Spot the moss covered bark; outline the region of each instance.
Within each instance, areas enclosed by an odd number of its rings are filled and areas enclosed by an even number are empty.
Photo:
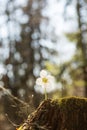
[[[17,130],[87,130],[87,99],[85,98],[70,97],[68,98],[63,98],[55,100],[53,100],[49,99],[42,102],[35,112],[30,115],[27,120],[21,127],[22,128]]]

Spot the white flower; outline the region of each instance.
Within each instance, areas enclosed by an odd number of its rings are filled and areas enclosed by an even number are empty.
[[[51,86],[52,82],[54,82],[54,77],[47,73],[47,71],[43,70],[40,72],[40,77],[38,79],[37,77],[36,84],[41,86],[43,87],[46,87]]]

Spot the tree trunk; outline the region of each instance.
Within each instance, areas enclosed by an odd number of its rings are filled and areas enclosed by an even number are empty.
[[[29,116],[26,122],[19,128],[16,130],[87,130],[87,99],[85,98],[69,97],[71,98],[63,98],[55,100],[48,99],[48,100],[43,101],[40,105],[36,110],[35,112],[30,115]]]
[[[77,0],[77,8],[78,22],[78,29],[80,30],[80,34],[78,40],[78,46],[81,48],[83,60],[83,68],[82,66],[83,70],[84,77],[85,89],[85,97],[87,97],[87,40],[85,44],[84,40],[84,36],[83,38],[84,33],[86,33],[87,35],[87,32],[84,32],[84,30],[82,29],[84,25],[87,26],[86,24],[87,24],[87,23],[84,23],[83,24],[82,17],[83,19],[81,12],[82,5],[80,0]]]

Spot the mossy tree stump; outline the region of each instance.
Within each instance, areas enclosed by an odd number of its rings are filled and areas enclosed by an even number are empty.
[[[17,130],[87,130],[87,99],[85,98],[69,97],[71,98],[63,98],[55,100],[53,100],[49,99],[42,102],[35,112],[30,115],[25,123],[19,128],[22,128]]]

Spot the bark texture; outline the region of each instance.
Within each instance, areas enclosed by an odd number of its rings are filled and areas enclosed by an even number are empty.
[[[35,112],[30,115],[29,116],[26,122],[19,128],[17,129],[20,130],[87,130],[87,99],[85,98],[69,97],[67,98],[63,98],[55,100],[53,100],[49,99],[42,102]]]

